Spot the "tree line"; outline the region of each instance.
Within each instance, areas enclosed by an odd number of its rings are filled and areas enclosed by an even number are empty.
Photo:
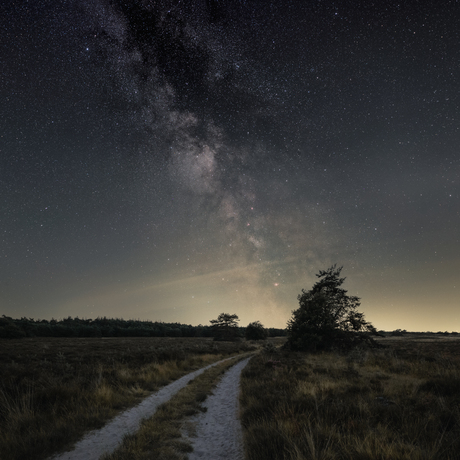
[[[64,319],[56,320],[37,319],[23,317],[16,319],[3,315],[0,319],[0,338],[50,337],[215,337],[218,332],[214,325],[202,325],[194,326],[186,324],[176,323],[155,322],[144,320],[127,320],[116,318],[99,317],[95,319],[85,319],[68,317]],[[265,328],[266,333],[269,337],[286,335],[286,329],[270,328]],[[235,332],[237,337],[244,337],[248,328],[237,326]]]

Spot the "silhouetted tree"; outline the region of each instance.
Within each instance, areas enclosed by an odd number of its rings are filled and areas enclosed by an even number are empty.
[[[12,318],[3,315],[0,319],[0,338],[4,338],[13,339],[21,338],[26,336],[25,332],[19,327],[15,324]]]
[[[264,340],[267,338],[268,334],[267,330],[264,327],[259,321],[256,321],[251,323],[246,327],[245,334],[245,338],[248,340]]]
[[[214,334],[211,326],[194,326],[178,323],[168,323],[134,320],[124,320],[120,318],[107,318],[85,319],[68,317],[60,320],[53,319],[49,320],[36,320],[29,318],[12,319],[3,315],[0,319],[0,338],[45,337],[167,337],[210,337]]]
[[[226,340],[230,341],[235,340],[238,336],[238,323],[239,319],[236,314],[221,313],[216,320],[210,320],[214,334],[214,340]]]
[[[370,323],[365,321],[364,314],[357,311],[361,300],[355,296],[348,296],[347,291],[340,287],[346,278],[340,278],[342,267],[337,268],[335,264],[328,269],[316,275],[319,279],[309,291],[303,290],[298,297],[300,307],[293,312],[293,316],[288,322],[288,337],[287,346],[294,350],[325,350],[333,348],[344,349],[350,349],[360,345],[379,346],[370,335],[378,335],[377,331]]]

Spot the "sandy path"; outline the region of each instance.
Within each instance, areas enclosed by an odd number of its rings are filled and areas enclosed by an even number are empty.
[[[209,368],[229,359],[234,358],[227,358],[188,374],[164,387],[144,400],[139,405],[120,414],[101,429],[91,431],[78,442],[73,450],[52,457],[50,460],[97,460],[104,454],[113,452],[125,435],[135,433],[139,428],[140,424],[143,419],[151,417],[155,412],[159,405],[167,401],[189,382]]]
[[[250,357],[241,361],[229,369],[224,375],[211,396],[208,397],[203,405],[207,408],[206,412],[192,417],[188,420],[184,428],[190,434],[195,430],[194,437],[188,437],[194,449],[188,456],[189,460],[204,459],[211,460],[244,460],[242,427],[239,418],[239,406],[240,378],[241,372],[248,362]]]

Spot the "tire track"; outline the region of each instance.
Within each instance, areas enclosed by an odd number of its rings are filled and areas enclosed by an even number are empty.
[[[241,372],[249,361],[250,357],[236,364],[226,372],[212,394],[206,400],[203,405],[208,411],[192,417],[187,422],[184,431],[188,432],[186,436],[193,447],[193,452],[187,456],[189,460],[205,459],[222,460],[244,460],[243,436],[241,424],[239,418],[239,403],[240,381]]]
[[[231,357],[211,364],[207,366],[190,373],[167,385],[145,399],[138,405],[118,415],[102,428],[98,430],[94,430],[86,434],[75,446],[73,450],[52,456],[49,460],[98,460],[103,454],[107,454],[113,452],[123,439],[124,435],[135,433],[139,428],[142,420],[152,416],[160,405],[166,402],[175,394],[192,380],[199,375],[211,367],[235,357]]]

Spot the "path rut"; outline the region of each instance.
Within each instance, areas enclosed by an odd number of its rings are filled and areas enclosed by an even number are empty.
[[[73,450],[53,456],[48,460],[97,460],[104,454],[113,452],[123,439],[125,435],[134,433],[138,430],[143,419],[151,417],[156,411],[158,406],[166,402],[190,381],[211,367],[230,359],[234,359],[233,356],[209,365],[186,375],[166,386],[145,399],[139,405],[120,414],[101,429],[92,431],[85,435],[75,446]]]
[[[243,437],[241,424],[239,418],[239,405],[240,377],[243,369],[249,361],[250,357],[236,364],[226,372],[214,390],[212,395],[207,398],[203,405],[207,409],[204,413],[191,417],[184,426],[185,433],[193,447],[193,452],[187,456],[189,460],[205,459],[220,460],[244,460]],[[193,431],[195,437],[190,437]]]

